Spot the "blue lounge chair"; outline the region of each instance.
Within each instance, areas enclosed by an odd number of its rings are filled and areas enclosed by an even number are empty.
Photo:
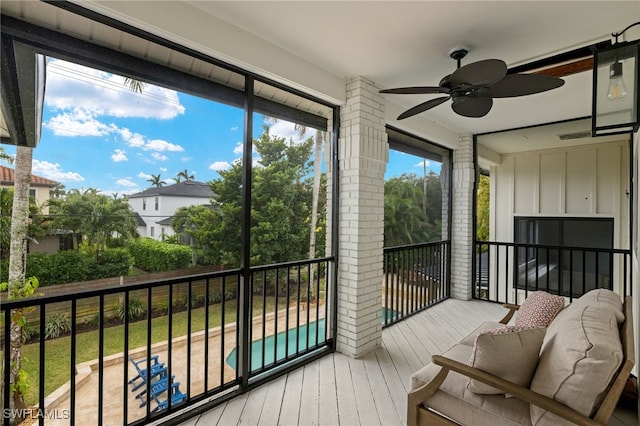
[[[147,380],[152,380],[157,377],[164,378],[167,374],[167,368],[163,363],[159,362],[158,355],[151,356],[150,374],[147,374],[146,364],[147,366],[147,358],[136,361],[130,356],[129,358],[136,369],[138,374],[127,382],[133,385],[136,380],[140,379],[142,380],[131,389],[135,391],[146,384]],[[140,364],[145,367],[146,368],[141,368]]]
[[[147,403],[147,401],[152,399],[157,400],[158,396],[167,391],[168,385],[169,384],[168,377],[165,376],[157,380],[150,383],[149,389],[150,397],[146,399],[146,395],[147,390],[146,388],[136,396],[136,399],[141,399],[140,407],[144,407]],[[175,378],[175,376],[171,376],[171,382],[173,385],[173,381]]]
[[[179,382],[177,382],[172,384],[171,389],[171,405],[172,407],[186,400],[188,396],[179,389]],[[168,408],[169,403],[168,397],[165,401],[160,401],[157,396],[153,398],[157,404],[156,408],[151,412],[154,413],[164,410]]]

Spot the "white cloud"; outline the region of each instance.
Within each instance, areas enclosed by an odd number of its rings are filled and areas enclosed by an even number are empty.
[[[312,136],[315,131],[314,129],[308,128],[305,133],[301,138],[299,135],[299,131],[295,128],[296,124],[289,122],[281,120],[270,124],[269,134],[274,136],[278,136],[286,139],[287,141],[292,140],[296,143],[299,143],[307,139]]]
[[[114,130],[114,125],[107,125],[99,121],[88,111],[80,109],[73,109],[72,111],[59,114],[53,117],[43,125],[53,131],[54,135],[61,136],[73,137],[80,136],[105,136]]]
[[[185,150],[182,146],[168,142],[163,140],[155,139],[156,140],[151,140],[144,144],[143,149],[146,150],[152,150],[160,152],[166,151],[175,152],[181,152]]]
[[[161,119],[170,119],[185,113],[185,108],[180,102],[178,92],[149,84],[144,85],[142,93],[135,92],[125,85],[123,77],[83,66],[59,60],[51,60],[47,65],[47,105],[57,110],[82,109],[101,116],[122,117],[135,117]]]
[[[142,178],[146,180],[151,179],[152,177],[152,175],[144,173],[145,172],[142,172],[138,173],[137,177]]]
[[[124,127],[119,127],[113,123],[108,125],[97,120],[95,113],[79,109],[74,109],[71,111],[60,114],[51,118],[44,126],[52,130],[56,135],[72,137],[79,136],[105,136],[111,134],[119,135],[122,139],[129,147],[142,149],[146,151],[167,152],[183,152],[184,148],[180,145],[159,139],[150,140],[140,133],[134,132]]]
[[[151,155],[153,159],[154,159],[158,161],[164,161],[168,160],[168,157],[165,155],[157,152],[153,152]]]
[[[163,167],[161,167],[160,170],[162,172],[167,172],[168,169]]]
[[[425,159],[425,160],[419,162],[413,165],[415,166],[412,167],[416,168],[420,168],[425,167],[425,164],[424,164],[426,161],[426,166],[427,168],[430,167],[431,163],[430,161]]]
[[[232,131],[236,131],[240,128],[238,126],[234,126],[229,129]]]
[[[230,162],[223,161],[217,161],[213,163],[209,166],[210,171],[211,170],[217,171],[228,170],[231,166]]]
[[[116,181],[116,184],[129,188],[137,187],[138,185],[129,178],[121,178]]]
[[[124,150],[119,149],[116,149],[112,155],[111,154],[111,159],[115,162],[129,161]]]
[[[60,169],[60,164],[47,162],[34,159],[32,163],[32,173],[58,182],[80,182],[86,180],[78,172],[67,172]]]
[[[241,142],[237,142],[236,146],[234,147],[233,152],[234,154],[239,155],[243,153],[243,143]]]
[[[127,145],[131,147],[143,148],[145,144],[145,140],[144,136],[138,133],[132,133],[129,129],[125,128],[119,128],[118,132]]]

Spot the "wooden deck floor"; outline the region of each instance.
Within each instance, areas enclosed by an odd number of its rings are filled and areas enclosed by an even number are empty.
[[[406,424],[406,395],[411,373],[429,362],[432,354],[442,353],[485,320],[499,320],[506,311],[500,305],[477,301],[466,302],[450,299],[400,323],[383,330],[382,347],[358,360],[336,353],[318,360],[183,423],[183,426],[224,425],[401,425]],[[638,425],[636,412],[617,412],[610,425]]]
[[[184,423],[185,426],[202,425],[398,425],[406,424],[406,395],[411,373],[430,361],[432,354],[442,353],[485,320],[499,320],[505,311],[500,305],[476,301],[448,300],[384,330],[382,347],[357,360],[338,353],[327,356],[232,400]]]

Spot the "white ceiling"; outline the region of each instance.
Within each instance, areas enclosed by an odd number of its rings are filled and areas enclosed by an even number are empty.
[[[200,10],[280,47],[340,77],[365,76],[382,88],[419,85],[437,85],[439,79],[455,70],[455,62],[448,58],[448,52],[456,45],[467,45],[471,50],[463,64],[490,58],[503,59],[510,67],[611,38],[611,34],[640,19],[640,1],[330,1],[196,1],[186,2]],[[448,102],[408,120],[425,120],[434,121],[458,133],[466,132],[479,133],[591,115],[591,72],[567,77],[565,86],[550,92],[513,99],[497,99],[489,115],[481,119],[461,117],[453,113]],[[401,111],[428,99],[430,95],[385,95],[387,102],[399,104]],[[633,39],[640,38],[640,34],[629,31]]]

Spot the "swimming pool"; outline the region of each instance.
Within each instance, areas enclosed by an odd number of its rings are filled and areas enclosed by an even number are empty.
[[[262,360],[263,340],[265,349],[264,360],[264,365],[266,366],[274,363],[274,353],[275,351],[275,360],[279,361],[293,355],[298,351],[306,350],[309,347],[324,342],[325,337],[325,320],[321,318],[318,322],[309,322],[309,328],[306,323],[298,327],[290,329],[286,332],[281,332],[277,334],[277,339],[274,335],[268,336],[264,339],[260,339],[253,341],[251,345],[251,372],[262,368]],[[236,349],[233,349],[226,359],[226,363],[236,370]],[[274,346],[277,340],[277,346],[274,352]],[[309,331],[308,341],[307,338],[307,327]]]
[[[273,335],[253,341],[251,345],[251,371],[255,371],[265,366],[269,365],[293,355],[298,351],[303,351],[310,347],[324,342],[325,336],[325,320],[321,318],[318,322],[309,322],[309,327],[305,324],[299,326],[277,334],[277,338]],[[387,319],[391,320],[396,317],[398,313],[394,310],[383,307],[381,312],[382,316],[382,323]],[[234,369],[236,369],[237,350],[234,348],[226,359],[226,363]],[[262,361],[263,340],[265,352],[264,357],[264,365]],[[307,341],[307,327],[309,332]],[[273,349],[277,341],[277,348]]]

